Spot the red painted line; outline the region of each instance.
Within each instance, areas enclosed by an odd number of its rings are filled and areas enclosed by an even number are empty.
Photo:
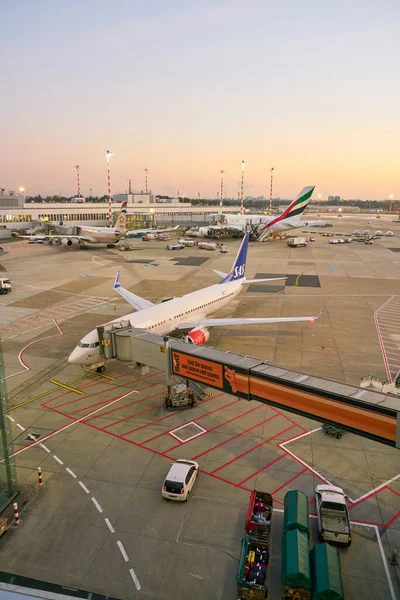
[[[125,436],[142,429],[153,425],[154,424],[173,417],[186,411],[193,408],[189,406],[177,412],[171,413],[163,417],[154,420],[148,423],[135,428],[120,435]],[[224,394],[222,393],[215,396],[206,399],[202,401],[202,406],[206,402],[208,402]],[[224,407],[217,409],[208,413],[206,413],[207,415],[232,405],[238,401],[235,401],[227,405],[224,405]],[[154,408],[154,407],[141,412],[149,412],[157,409],[165,405],[161,404]],[[136,413],[135,417],[136,416],[143,413]],[[146,442],[141,443],[146,443],[152,439],[151,437],[150,440],[146,440]],[[159,435],[164,435],[163,433]]]
[[[400,493],[396,491],[390,487],[386,486],[386,490],[387,489],[394,494],[400,497]],[[383,489],[385,489],[384,487]]]
[[[305,468],[303,470],[296,474],[291,478],[272,492],[271,491],[271,495],[273,495],[288,485],[293,481],[299,477],[303,474],[309,469]]]
[[[214,478],[222,482],[227,483],[230,485],[232,485],[235,487],[239,487],[244,490],[249,492],[253,491],[248,488],[240,486],[240,485],[223,478],[214,474],[214,472],[208,472],[201,469],[200,468],[200,472],[204,473],[204,474]]]
[[[261,422],[245,430],[210,448],[210,449],[199,454],[194,457],[193,460],[195,460],[200,457],[206,454],[231,441],[258,427],[273,419],[277,417],[279,415],[272,415],[274,416],[268,418]]]
[[[291,426],[284,430],[265,440],[259,444],[252,448],[246,451],[237,457],[234,458],[229,461],[221,466],[215,469],[212,473],[214,473],[222,469],[243,457],[256,449],[261,446],[270,441],[279,435],[280,435],[291,429],[297,425],[291,425]]]
[[[160,404],[155,407],[152,407],[139,412],[140,413],[135,413],[128,416],[120,419],[108,425],[104,426],[104,430],[114,426],[127,420],[132,419],[138,416],[147,412],[161,408],[164,404]],[[158,393],[151,395],[125,406],[133,406],[131,405],[142,403],[157,397],[161,396],[164,392],[163,391]],[[125,408],[124,406],[120,408]]]
[[[288,456],[287,454],[283,454],[272,461],[255,472],[240,482],[240,484],[242,484],[259,474],[259,473],[263,471],[282,459],[287,457]]]
[[[160,395],[160,393],[159,393],[132,402],[127,404],[111,410],[104,413],[100,416],[104,416],[129,407],[146,401],[146,399],[150,399],[154,397],[156,397]],[[111,425],[114,425],[118,422],[115,422]],[[97,417],[96,416],[92,418],[94,419]],[[152,387],[154,386],[150,386],[148,387]]]
[[[398,511],[385,525],[386,528],[388,528],[397,520],[400,515],[400,511]]]
[[[250,410],[235,416],[230,419],[219,424],[207,430],[207,433],[214,431],[219,428],[226,425],[231,422],[245,416],[250,413],[262,407],[261,405],[250,409]],[[218,409],[216,410],[201,416],[197,419],[195,420],[200,420],[200,418],[207,416],[213,412],[217,412],[217,410],[221,410],[223,409]],[[166,450],[166,451],[170,451],[180,446],[182,444],[178,444]],[[234,403],[241,401],[239,400],[236,401],[231,404],[236,404]],[[227,408],[227,406],[226,406],[222,408]],[[169,433],[171,432],[167,432],[165,433]],[[190,440],[189,442],[186,443],[190,443]],[[142,442],[145,443],[147,442]]]
[[[302,430],[304,434],[307,430],[302,426],[297,423],[289,417],[282,412],[282,411],[275,407],[270,407],[274,409],[279,415],[295,425]]]

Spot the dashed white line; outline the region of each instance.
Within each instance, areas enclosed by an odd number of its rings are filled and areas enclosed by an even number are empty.
[[[53,457],[60,465],[64,465],[64,462],[55,455],[53,455]]]
[[[22,431],[26,431],[26,430],[23,426],[18,423],[17,422],[17,427],[19,427]]]
[[[137,589],[137,591],[140,591],[141,589],[141,587],[138,579],[132,567],[129,571]]]
[[[128,556],[123,545],[121,541],[117,541],[117,544],[123,557],[126,563],[127,561],[128,563],[129,559]]]
[[[84,491],[88,494],[89,494],[89,490],[86,486],[82,481],[78,481],[79,484]]]
[[[9,419],[10,420],[13,422],[15,422],[15,419],[9,415],[6,415]]]
[[[43,448],[46,452],[51,453],[51,452],[52,451],[43,444],[41,443],[39,444],[41,448]]]
[[[99,512],[102,513],[103,511],[102,507],[100,505],[96,499],[95,497],[91,497],[91,499],[94,504]]]
[[[104,519],[111,533],[115,533],[115,530],[112,525],[108,518],[106,518]]]
[[[76,474],[70,469],[67,466],[66,470],[73,478],[77,478]]]

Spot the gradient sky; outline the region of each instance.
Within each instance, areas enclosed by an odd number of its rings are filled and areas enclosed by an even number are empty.
[[[25,184],[28,194],[73,194],[76,190],[76,164],[80,164],[83,195],[107,193],[105,150],[112,150],[112,192],[125,191],[127,177],[135,179],[133,187],[144,188],[143,168],[149,168],[149,187],[155,192],[216,197],[221,169],[225,170],[226,195],[236,197],[240,179],[240,161],[247,160],[245,194],[269,196],[269,167],[275,165],[274,196],[292,198],[305,185],[316,184],[316,193],[353,198],[375,198],[400,197],[399,39],[400,5],[399,0],[196,0],[112,0],[19,0],[15,2],[1,0],[0,102],[2,153],[0,185],[8,190]]]

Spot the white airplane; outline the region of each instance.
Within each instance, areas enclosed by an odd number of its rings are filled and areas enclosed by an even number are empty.
[[[74,239],[79,243],[81,247],[85,248],[87,244],[94,244],[103,243],[109,246],[118,241],[126,235],[126,224],[127,202],[126,200],[122,205],[117,219],[115,227],[103,227],[77,226],[78,232],[77,234],[61,234],[41,236],[40,237],[47,240],[53,239],[60,240],[62,245],[72,246]],[[27,237],[31,240],[30,236],[22,236]]]
[[[253,235],[257,236],[258,241],[262,241],[272,231],[282,231],[300,228],[306,226],[311,226],[325,225],[326,221],[317,221],[305,220],[303,221],[297,217],[305,210],[309,202],[315,186],[305,186],[295,199],[284,211],[280,216],[266,216],[262,214],[224,215],[226,223],[221,225],[212,225],[199,228],[197,232],[193,231],[187,231],[185,235],[191,235],[197,237],[212,236],[218,234],[219,231],[226,231],[230,232],[234,235],[243,235],[246,230],[251,227]]]
[[[203,345],[209,338],[209,327],[221,326],[244,325],[306,321],[314,321],[321,315],[323,308],[318,316],[304,317],[260,318],[206,318],[208,314],[213,313],[230,303],[240,292],[243,285],[285,279],[286,277],[250,280],[245,278],[246,261],[249,238],[247,233],[243,239],[231,271],[227,274],[219,271],[213,271],[223,278],[219,283],[157,305],[136,295],[120,286],[120,275],[118,271],[114,285],[114,290],[122,296],[136,311],[107,323],[121,327],[125,324],[152,333],[160,335],[168,334],[177,329],[189,330],[184,339],[189,343]],[[97,330],[95,329],[82,338],[67,360],[71,363],[86,366],[96,367],[98,371],[104,370],[104,364],[105,360],[100,353],[100,345]]]
[[[159,235],[170,232],[175,231],[180,227],[178,225],[172,228],[156,229],[152,228],[144,229],[131,230],[127,232],[126,237],[127,239],[132,238],[141,238],[145,237],[149,239],[155,239]]]

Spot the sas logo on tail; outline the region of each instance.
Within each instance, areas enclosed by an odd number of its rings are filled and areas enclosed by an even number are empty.
[[[239,266],[236,266],[234,269],[234,276],[235,278],[242,277],[244,276],[245,270],[245,265],[243,264]]]

